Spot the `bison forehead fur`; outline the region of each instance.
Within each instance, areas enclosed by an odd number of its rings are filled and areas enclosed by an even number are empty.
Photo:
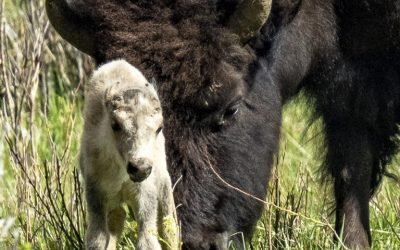
[[[163,105],[182,105],[198,107],[204,106],[205,100],[210,105],[224,105],[227,100],[222,100],[220,96],[225,96],[230,91],[235,92],[239,88],[245,88],[244,82],[249,64],[255,59],[251,50],[239,46],[238,38],[220,24],[225,17],[218,10],[218,5],[216,1],[164,1],[116,1],[98,0],[93,2],[98,7],[94,8],[83,8],[79,5],[79,9],[89,9],[88,13],[84,13],[86,19],[90,19],[98,29],[95,33],[97,43],[95,55],[98,63],[122,57],[140,69],[147,78],[155,77],[160,86],[160,94]],[[168,102],[164,101],[168,97]]]

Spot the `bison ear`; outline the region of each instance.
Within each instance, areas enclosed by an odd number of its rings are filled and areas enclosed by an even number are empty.
[[[290,23],[297,14],[301,5],[302,1],[303,0],[278,0],[273,2],[271,12],[271,17],[275,27],[285,26],[286,25]]]
[[[81,51],[93,57],[94,57],[95,53],[95,43],[94,26],[92,22],[84,15],[77,10],[83,6],[87,6],[89,4],[80,0],[46,0],[46,11],[50,22],[57,32],[67,41],[75,47]]]

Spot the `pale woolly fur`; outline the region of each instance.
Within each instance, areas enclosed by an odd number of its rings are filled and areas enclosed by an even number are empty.
[[[81,152],[80,157],[82,172],[85,182],[88,211],[88,227],[86,235],[86,249],[116,249],[117,240],[121,233],[125,217],[125,212],[121,206],[124,202],[131,207],[139,226],[137,249],[143,249],[154,250],[161,249],[157,234],[159,227],[163,233],[162,237],[172,249],[178,249],[177,230],[175,220],[175,209],[170,178],[166,166],[164,142],[164,137],[162,133],[156,134],[157,127],[161,126],[162,120],[160,104],[155,89],[136,68],[121,59],[101,66],[93,75],[85,91],[85,123],[81,143]],[[138,158],[145,159],[152,163],[152,172],[143,182],[133,182],[129,177],[127,170],[127,163]],[[134,97],[130,96],[120,108],[110,110],[106,103],[109,97],[123,94],[132,89],[138,90]],[[121,122],[121,128],[124,138],[116,136],[111,128],[111,122],[114,118]],[[169,221],[168,229],[157,218]]]

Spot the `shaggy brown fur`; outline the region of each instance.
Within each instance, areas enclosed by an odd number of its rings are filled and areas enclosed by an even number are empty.
[[[247,72],[248,65],[253,59],[252,51],[239,46],[238,39],[230,31],[218,24],[224,18],[217,15],[217,6],[206,1],[198,1],[192,4],[182,0],[167,4],[161,4],[157,1],[122,1],[94,0],[96,7],[91,13],[86,13],[101,30],[96,33],[97,46],[96,51],[96,59],[101,63],[120,57],[125,59],[140,69],[147,78],[156,77],[157,82],[161,84],[161,95],[168,94],[168,100],[176,100],[180,103],[167,103],[174,105],[189,105],[195,108],[211,108],[204,105],[203,99],[212,99],[219,102],[224,101],[218,98],[227,94],[218,92],[244,86],[243,79]],[[210,106],[219,104],[209,102]],[[224,86],[223,90],[217,87]],[[166,100],[166,96],[160,99]]]

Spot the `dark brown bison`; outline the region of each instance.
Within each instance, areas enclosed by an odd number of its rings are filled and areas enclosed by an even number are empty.
[[[123,58],[139,68],[147,77],[156,79],[163,109],[167,159],[172,180],[178,182],[174,195],[182,227],[183,249],[226,249],[229,235],[239,231],[248,237],[261,213],[264,204],[228,188],[212,172],[212,167],[229,183],[257,197],[264,198],[274,153],[278,143],[282,104],[302,89],[315,104],[316,114],[323,117],[326,134],[326,176],[333,176],[336,204],[336,229],[338,233],[343,229],[344,243],[351,248],[369,248],[371,241],[369,222],[368,201],[385,173],[385,166],[395,151],[393,136],[397,133],[400,116],[400,31],[400,0],[273,0],[270,17],[264,22],[268,7],[267,1],[220,0],[47,0],[47,8],[50,19],[61,35],[78,48],[94,57],[98,65],[116,58]]]

